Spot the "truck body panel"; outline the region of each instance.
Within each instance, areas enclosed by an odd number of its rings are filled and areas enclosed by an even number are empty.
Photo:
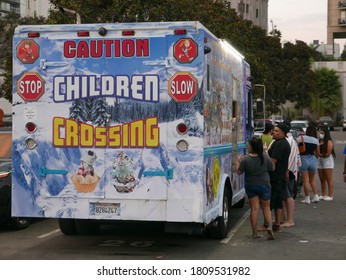
[[[210,223],[222,214],[222,198],[225,187],[229,187],[232,195],[232,206],[244,198],[244,178],[236,174],[234,167],[236,155],[245,152],[246,128],[249,106],[249,84],[250,68],[241,55],[226,42],[219,39],[198,22],[170,22],[166,23],[145,23],[21,26],[15,30],[13,42],[13,178],[12,213],[16,216],[104,220],[121,220]],[[106,35],[100,35],[102,28],[106,30]]]

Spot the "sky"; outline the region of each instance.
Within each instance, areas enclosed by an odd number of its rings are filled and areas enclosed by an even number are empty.
[[[306,42],[308,45],[314,41],[312,40],[319,40],[320,43],[327,43],[327,4],[328,0],[269,0],[268,9],[268,31],[271,31],[273,25],[281,32],[283,41],[291,41],[293,44],[296,39]]]

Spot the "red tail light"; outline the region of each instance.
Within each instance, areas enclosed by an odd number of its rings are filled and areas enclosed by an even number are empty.
[[[123,36],[134,36],[135,35],[135,31],[133,30],[123,30],[122,33]]]
[[[37,128],[36,124],[32,122],[28,122],[25,127],[27,132],[30,133],[34,133],[37,129]]]
[[[175,29],[174,32],[175,35],[186,35],[187,34],[187,30],[185,29]]]
[[[183,123],[179,123],[176,128],[178,133],[182,135],[187,133],[188,129],[187,125]]]
[[[88,31],[80,31],[78,32],[77,33],[78,37],[89,37],[90,36],[90,32]]]
[[[40,37],[40,33],[38,32],[30,32],[29,34],[28,32],[28,37],[31,38],[35,38]]]

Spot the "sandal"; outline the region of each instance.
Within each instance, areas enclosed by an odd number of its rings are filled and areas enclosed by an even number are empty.
[[[274,232],[278,232],[280,229],[280,225],[276,224],[275,225],[274,223],[272,227]]]
[[[258,234],[256,235],[252,235],[252,238],[257,239],[257,238],[261,238],[264,236],[262,234]]]
[[[268,227],[267,230],[268,236],[268,240],[274,240],[275,238],[274,237],[273,230],[272,229]]]
[[[264,224],[258,228],[257,227],[257,231],[267,231],[268,227],[266,224]]]

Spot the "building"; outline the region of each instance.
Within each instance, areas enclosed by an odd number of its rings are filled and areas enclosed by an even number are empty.
[[[21,0],[1,0],[0,5],[0,17],[3,17],[10,13],[15,13],[19,15],[21,14]]]
[[[22,16],[25,17],[37,17],[42,16],[46,18],[48,17],[48,15],[50,7],[50,1],[48,0],[24,0],[22,4]]]
[[[225,0],[226,5],[230,9],[235,9],[241,18],[244,19],[252,21],[254,25],[256,25],[264,29],[264,30],[268,30],[268,4],[269,0]]]
[[[333,45],[334,41],[334,39],[346,39],[346,0],[328,0],[327,26],[327,44],[329,45]]]
[[[2,17],[12,12],[16,13],[22,17],[37,17],[42,16],[47,18],[48,16],[49,11],[50,7],[50,1],[48,0],[1,0],[0,3],[0,17]]]

